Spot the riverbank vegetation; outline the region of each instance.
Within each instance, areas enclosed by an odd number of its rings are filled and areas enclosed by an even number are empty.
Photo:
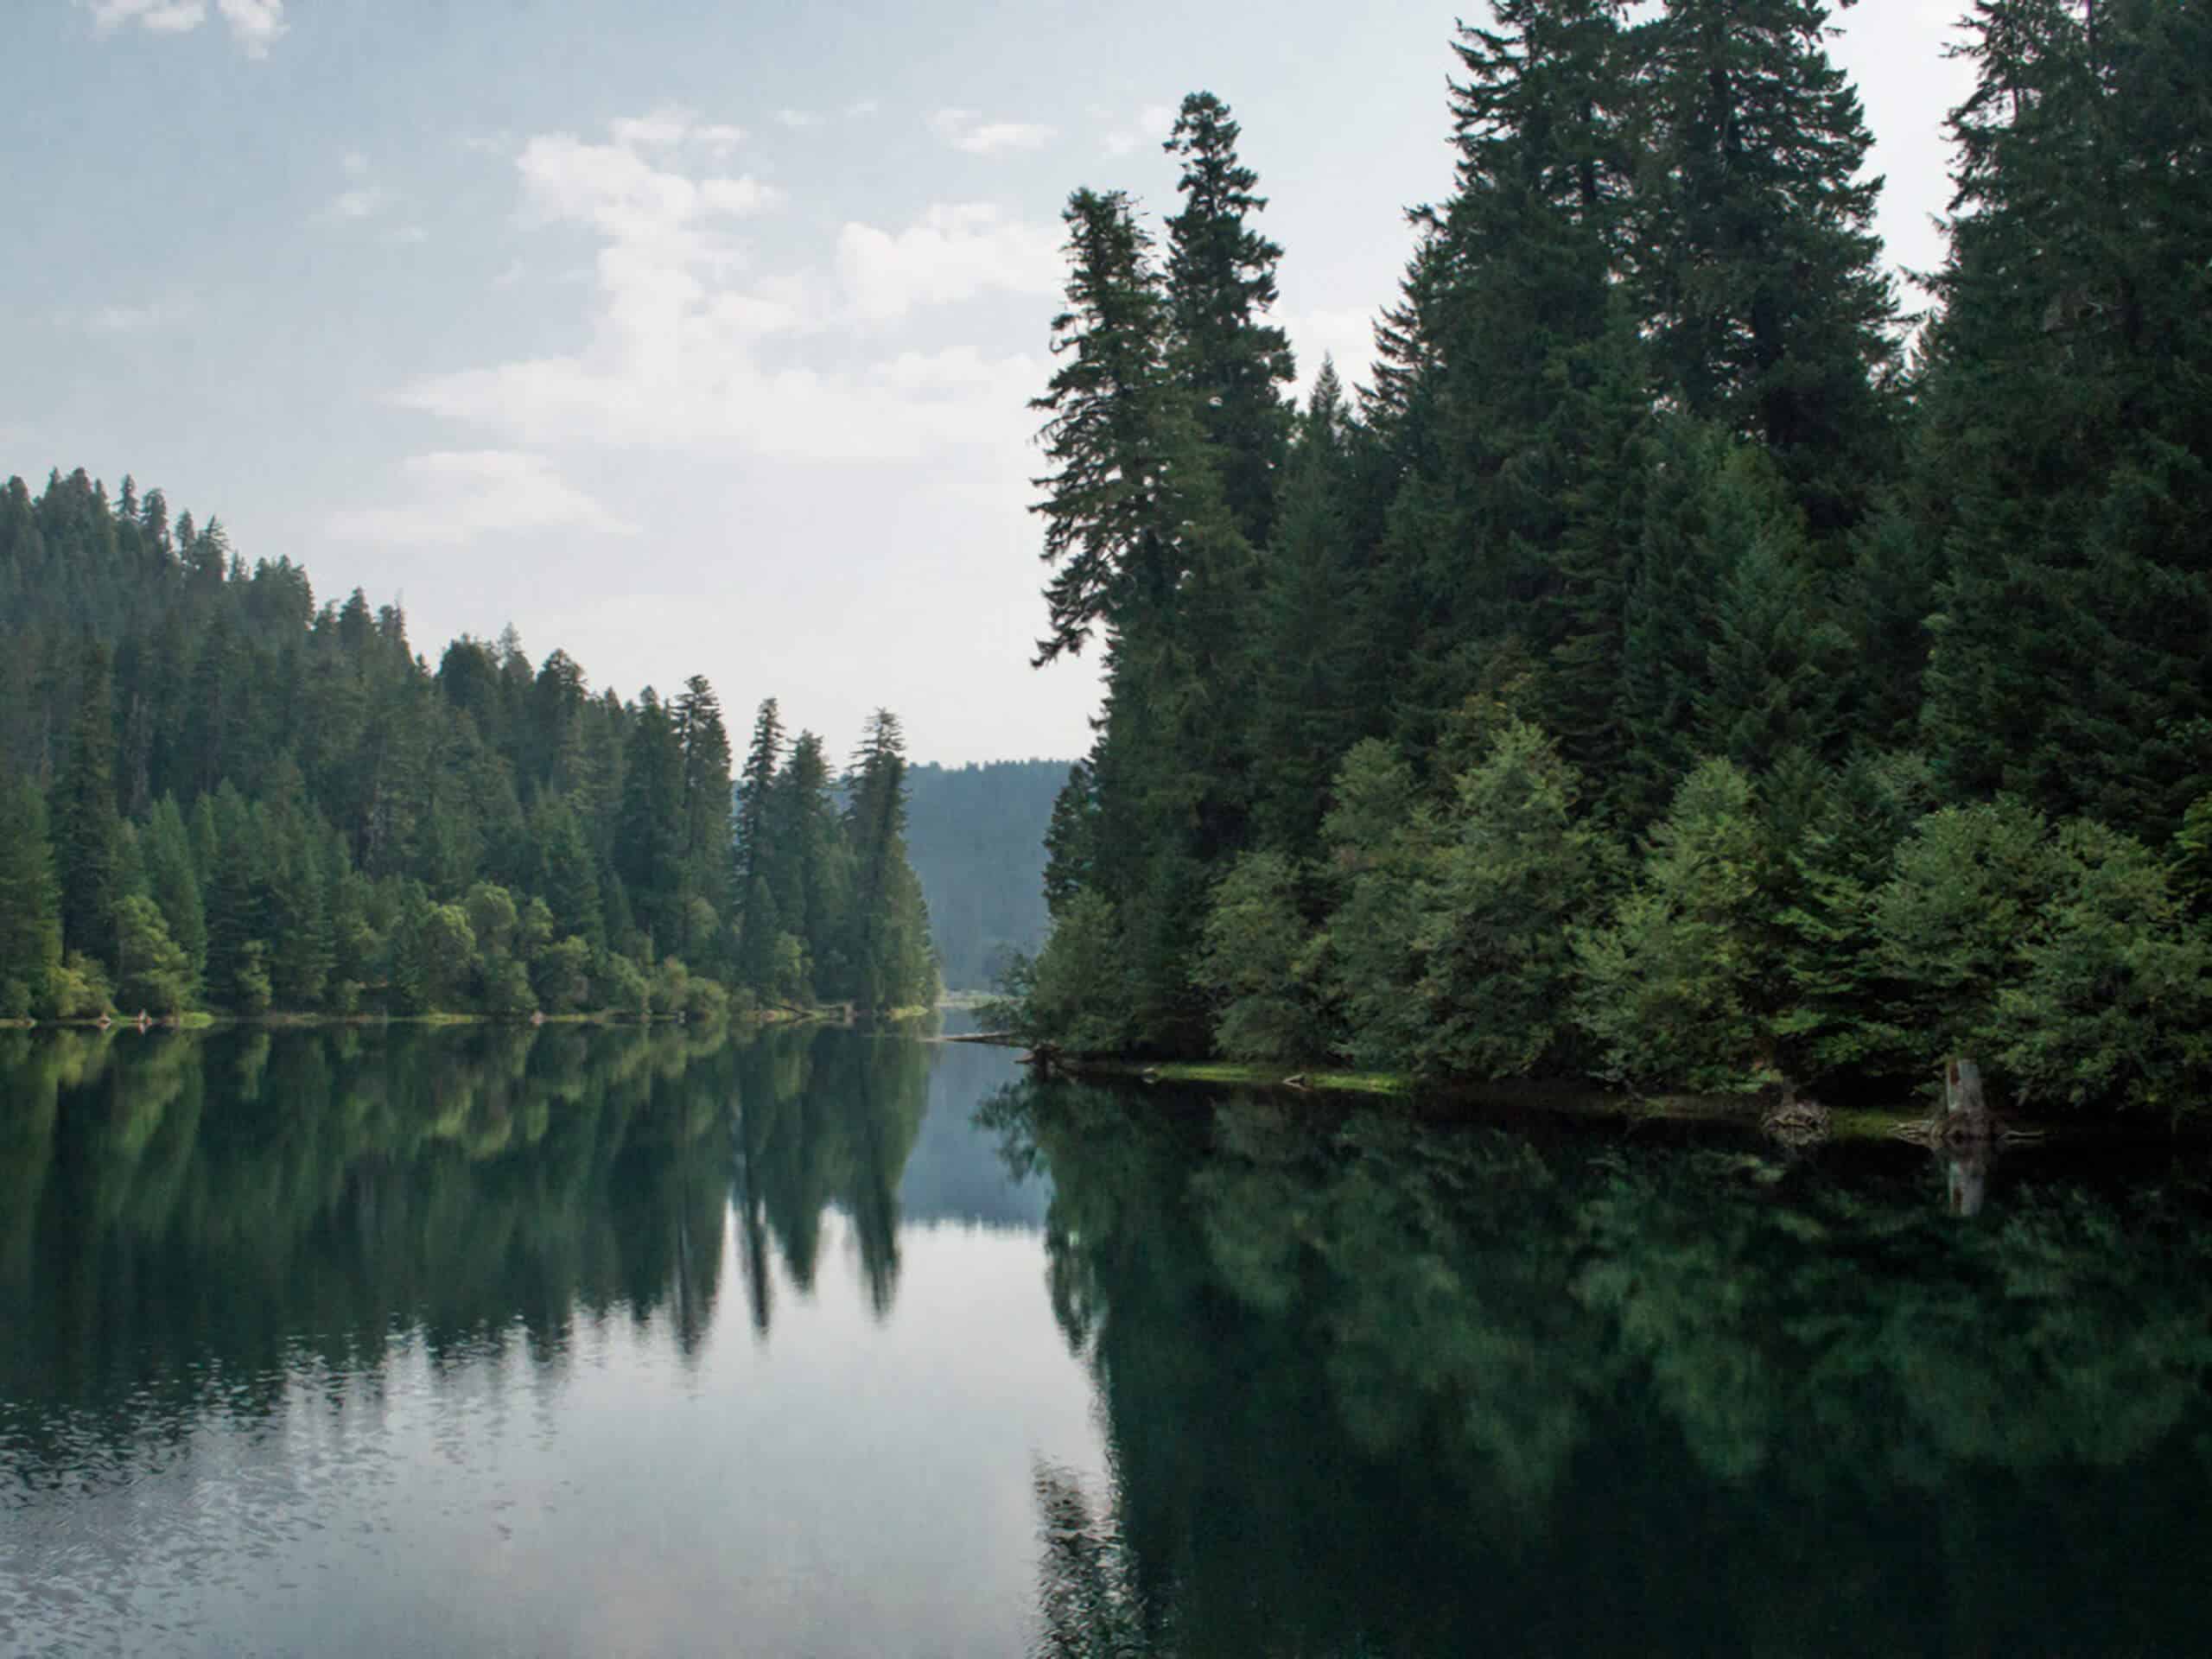
[[[874,1010],[928,1002],[937,988],[925,905],[905,854],[906,752],[897,717],[879,710],[842,775],[811,733],[786,747],[773,701],[763,708],[741,809],[734,796],[731,743],[713,687],[695,676],[672,697],[592,691],[581,664],[557,649],[534,669],[511,629],[496,643],[457,638],[433,668],[412,647],[398,607],[372,611],[363,593],[317,606],[306,570],[283,558],[247,567],[214,518],[200,526],[126,478],[116,499],[79,469],[34,495],[19,478],[0,491],[0,1019],[89,1019],[108,1013],[557,1014],[585,1010],[693,1016],[823,998]],[[754,901],[760,891],[797,895],[781,918]]]
[[[1049,836],[1050,942],[1012,976],[1025,1034],[1071,1052],[1342,1064],[1446,1080],[1586,1076],[1655,1088],[1895,1090],[1966,1052],[2032,1108],[2187,1108],[2212,1071],[2212,419],[2202,387],[2212,362],[2212,21],[2156,0],[1979,0],[1963,26],[1975,89],[1950,117],[1955,193],[1929,312],[1907,315],[1872,226],[1880,190],[1858,95],[1827,54],[1828,10],[1814,0],[1504,0],[1457,39],[1453,193],[1411,212],[1415,248],[1357,395],[1325,364],[1298,409],[1258,181],[1228,105],[1194,93],[1169,135],[1181,198],[1158,244],[1125,194],[1079,189],[1067,205],[1069,283],[1041,411],[1047,625],[1038,661],[1102,645],[1109,688],[1095,748],[1071,773]]]

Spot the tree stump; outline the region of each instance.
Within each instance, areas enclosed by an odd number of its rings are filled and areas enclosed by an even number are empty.
[[[1982,1078],[1977,1064],[1970,1058],[1955,1058],[1947,1062],[1944,1129],[1946,1140],[1955,1141],[1986,1142],[1994,1138],[1994,1122],[1985,1099]]]

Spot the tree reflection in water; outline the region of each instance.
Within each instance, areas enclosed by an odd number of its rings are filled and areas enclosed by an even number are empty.
[[[1468,1651],[2173,1650],[2193,1637],[2209,1519],[2211,1199],[2202,1176],[2170,1162],[2102,1185],[2066,1177],[2044,1153],[1972,1173],[1975,1202],[1961,1203],[1958,1174],[1900,1147],[1784,1159],[1752,1146],[1626,1145],[1612,1131],[1427,1129],[1402,1115],[1058,1086],[1015,1088],[986,1107],[1015,1167],[1050,1169],[1047,1277],[1062,1331],[1095,1376],[1115,1480],[1103,1501],[1052,1470],[1039,1474],[1040,1650],[1052,1654],[1426,1654]]]
[[[870,1306],[887,1315],[898,1284],[898,1182],[926,1104],[926,1050],[808,1028],[750,1033],[681,1026],[607,1029],[557,1026],[156,1034],[0,1032],[0,1398],[91,1408],[125,1438],[148,1416],[146,1390],[188,1393],[221,1377],[227,1407],[275,1410],[288,1371],[310,1363],[334,1375],[365,1374],[385,1363],[395,1343],[420,1339],[435,1363],[519,1346],[541,1368],[562,1366],[579,1319],[664,1325],[679,1352],[696,1360],[713,1322],[732,1210],[754,1325],[769,1329],[772,1248],[800,1288],[812,1283],[825,1205],[849,1215]],[[189,1421],[192,1402],[174,1398],[161,1420]]]

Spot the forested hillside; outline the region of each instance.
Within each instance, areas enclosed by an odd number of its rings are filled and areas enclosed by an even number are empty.
[[[1050,925],[1042,893],[1044,842],[1054,799],[1070,772],[1065,761],[1027,760],[946,767],[927,763],[910,768],[909,855],[923,888],[946,986],[970,990],[991,988],[1017,953],[1034,953]]]
[[[1351,399],[1329,368],[1296,410],[1258,179],[1227,105],[1193,94],[1173,128],[1180,202],[1156,238],[1125,194],[1079,189],[1065,211],[1071,273],[1042,412],[1047,662],[1096,644],[1109,683],[1098,741],[1055,811],[1048,879],[1055,931],[1027,976],[1030,1026],[1071,1047],[1351,1060],[1450,1079],[1568,1074],[1727,1090],[1774,1082],[1896,1086],[1967,1052],[2033,1102],[2184,1106],[2205,1084],[2212,988],[2212,8],[2167,0],[1975,0],[1964,25],[1976,90],[1950,118],[1957,188],[1930,315],[1904,315],[1872,226],[1880,190],[1859,98],[1827,52],[1828,9],[1813,0],[1497,0],[1491,26],[1462,29],[1450,110],[1458,170],[1449,199],[1413,210],[1414,255],[1378,332],[1371,390]]]
[[[919,891],[903,855],[905,752],[895,717],[877,715],[840,792],[817,739],[766,755],[779,823],[804,824],[810,907],[779,927],[741,900],[781,868],[757,817],[734,817],[731,743],[712,686],[694,676],[672,696],[593,691],[580,664],[556,649],[533,667],[512,631],[494,645],[464,636],[445,647],[434,671],[413,649],[397,607],[373,609],[362,593],[318,605],[305,570],[283,558],[247,566],[213,518],[199,526],[125,478],[115,499],[79,470],[33,494],[20,478],[0,492],[0,1018],[211,1008],[231,1011],[715,1012],[730,999],[827,997],[885,1007],[926,1000],[935,985]]]

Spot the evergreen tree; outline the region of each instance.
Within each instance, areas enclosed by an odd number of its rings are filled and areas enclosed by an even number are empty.
[[[1295,376],[1287,335],[1263,320],[1278,297],[1274,271],[1282,251],[1251,226],[1267,200],[1253,194],[1258,175],[1240,162],[1236,146],[1242,133],[1227,105],[1208,92],[1185,97],[1165,149],[1181,160],[1182,211],[1169,219],[1166,294],[1173,337],[1173,371],[1192,398],[1233,521],[1251,545],[1265,543],[1273,520],[1277,474],[1288,445],[1292,415],[1278,388]]]
[[[149,892],[162,913],[168,933],[183,952],[195,983],[206,963],[207,924],[201,892],[186,824],[174,798],[165,795],[155,804],[142,837]]]
[[[927,949],[927,919],[919,889],[906,860],[904,836],[906,812],[905,746],[898,718],[887,709],[879,709],[871,716],[849,773],[846,836],[854,853],[848,968],[850,995],[864,1009],[887,1010],[934,998]]]
[[[119,898],[117,863],[120,826],[114,782],[115,733],[112,715],[110,653],[96,642],[85,654],[83,687],[64,766],[55,785],[56,850],[61,890],[60,915],[65,947],[111,962],[116,944],[114,907]]]
[[[2126,0],[1983,0],[1966,20],[1977,86],[1950,118],[1958,153],[1949,258],[1936,281],[1943,310],[1932,329],[1913,500],[1923,535],[1942,549],[1946,569],[1927,677],[1924,735],[1950,789],[1964,795],[2008,788],[2053,812],[2084,810],[2164,839],[2212,782],[2212,574],[2204,526],[2212,520],[2212,436],[2203,387],[2212,336],[2202,271],[2212,239],[2212,185],[2204,111],[2212,95],[2212,27],[2198,7]]]
[[[1385,341],[1420,379],[1399,389],[1408,411],[1401,480],[1383,540],[1382,603],[1395,612],[1397,729],[1413,750],[1426,750],[1453,709],[1491,677],[1491,653],[1516,648],[1542,659],[1559,644],[1560,550],[1568,534],[1567,513],[1592,458],[1582,400],[1606,360],[1601,347],[1618,334],[1613,283],[1627,198],[1628,73],[1613,0],[1507,0],[1489,28],[1462,27],[1452,104],[1458,162],[1453,197],[1414,216],[1429,242]]]
[[[1265,565],[1254,626],[1252,758],[1255,829],[1268,845],[1305,856],[1313,851],[1328,782],[1343,755],[1361,734],[1357,631],[1352,622],[1360,593],[1358,569],[1344,498],[1349,490],[1349,415],[1333,365],[1325,361],[1300,426],[1283,491],[1276,545]]]
[[[118,973],[115,995],[118,1004],[126,1013],[137,1011],[169,1017],[183,1010],[191,1000],[194,972],[184,950],[172,940],[158,906],[149,899],[133,893],[118,905]]]
[[[773,879],[776,860],[772,823],[772,803],[785,745],[778,701],[771,696],[760,704],[739,785],[736,839],[736,874],[741,896],[739,921],[740,982],[760,990],[774,977],[777,940],[782,930],[775,908]]]
[[[613,863],[621,879],[636,925],[657,943],[674,943],[680,936],[684,836],[683,757],[673,720],[651,687],[641,694],[625,753],[625,782]]]
[[[835,781],[824,746],[816,733],[801,731],[772,788],[766,834],[776,855],[766,879],[772,886],[771,914],[779,925],[769,970],[794,996],[809,996],[817,984],[843,984],[849,977],[843,925],[851,903],[852,860],[835,796]],[[796,962],[791,960],[785,944],[796,950]]]
[[[1057,568],[1046,589],[1052,631],[1039,645],[1039,664],[1081,647],[1102,625],[1109,639],[1108,694],[1090,766],[1098,804],[1093,877],[1119,917],[1132,1000],[1143,1022],[1162,1031],[1200,1028],[1205,1017],[1188,973],[1205,906],[1205,862],[1242,844],[1250,791],[1243,675],[1250,659],[1238,630],[1255,575],[1250,550],[1234,524],[1185,393],[1168,364],[1166,300],[1125,196],[1078,191],[1069,203],[1069,308],[1054,322],[1054,350],[1063,361],[1035,407],[1047,414],[1042,442],[1054,470],[1042,480],[1046,561]]]
[[[683,889],[687,899],[703,901],[717,918],[728,911],[733,849],[731,747],[718,700],[705,677],[693,676],[674,705],[676,734],[683,756]]]
[[[37,791],[27,782],[0,779],[0,1018],[20,1019],[50,1009],[63,957],[59,887],[54,871],[44,804]]]
[[[1803,506],[1816,539],[1857,522],[1869,505],[1870,485],[1885,471],[1891,439],[1883,388],[1895,368],[1897,309],[1872,226],[1882,181],[1863,175],[1872,139],[1854,88],[1827,54],[1829,9],[1820,0],[1668,0],[1663,14],[1643,25],[1637,38],[1647,138],[1628,264],[1666,384],[1691,414],[1768,448]]]
[[[1166,302],[1148,257],[1150,239],[1137,225],[1127,195],[1078,190],[1062,215],[1069,231],[1068,308],[1054,319],[1052,351],[1062,361],[1033,407],[1046,415],[1042,442],[1053,471],[1034,482],[1047,494],[1033,509],[1046,519],[1043,559],[1055,569],[1045,589],[1052,629],[1039,647],[1039,664],[1081,650],[1102,622],[1124,632],[1147,613],[1164,613],[1179,588],[1181,574],[1166,474],[1179,434],[1183,406],[1167,370]]]

